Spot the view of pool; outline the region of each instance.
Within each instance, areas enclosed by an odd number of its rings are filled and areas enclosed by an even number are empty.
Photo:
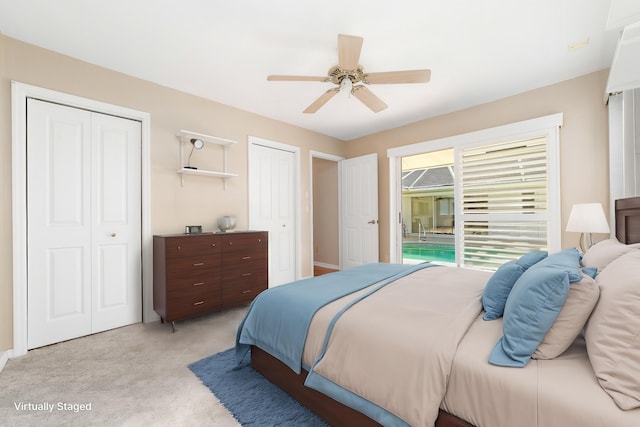
[[[438,243],[417,242],[413,243],[403,243],[403,258],[414,259],[425,261],[430,261],[455,262],[455,247],[452,245]]]

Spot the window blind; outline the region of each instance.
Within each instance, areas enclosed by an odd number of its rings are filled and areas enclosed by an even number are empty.
[[[460,168],[459,199],[462,206],[457,220],[461,221],[462,243],[462,264],[472,266],[495,269],[504,263],[532,250],[546,250],[548,229],[548,178],[547,137],[544,136],[464,148],[460,150]]]

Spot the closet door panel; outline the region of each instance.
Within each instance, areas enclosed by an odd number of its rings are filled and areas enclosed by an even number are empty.
[[[98,332],[141,321],[141,217],[140,199],[141,195],[140,169],[141,155],[141,127],[140,122],[94,113],[92,117],[92,229],[93,254],[92,258],[93,332]]]
[[[27,155],[29,163],[27,173],[28,194],[27,198],[28,210],[28,347],[33,348],[91,333],[91,291],[87,286],[91,281],[90,264],[91,249],[90,232],[91,225],[90,214],[90,112],[30,99],[27,104],[29,110]]]

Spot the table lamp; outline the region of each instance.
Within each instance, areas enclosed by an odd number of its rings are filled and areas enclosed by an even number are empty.
[[[574,204],[572,208],[566,229],[569,232],[581,232],[580,243],[580,248],[584,254],[593,244],[591,233],[609,233],[610,231],[601,203],[585,203],[583,204]]]

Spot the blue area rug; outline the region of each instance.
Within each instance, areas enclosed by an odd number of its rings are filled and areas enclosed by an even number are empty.
[[[243,426],[314,427],[327,427],[326,423],[279,388],[251,368],[248,355],[239,365],[236,360],[234,348],[208,357],[188,365],[191,370],[210,390]]]

